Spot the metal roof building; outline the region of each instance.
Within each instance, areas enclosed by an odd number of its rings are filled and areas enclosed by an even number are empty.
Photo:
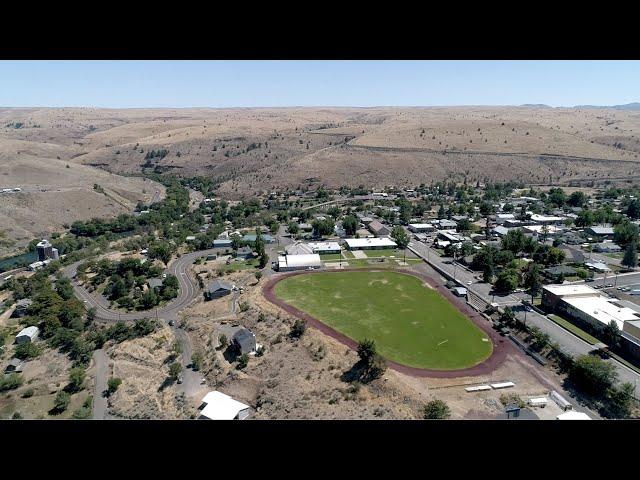
[[[200,413],[199,419],[222,420],[232,420],[237,419],[242,420],[248,417],[250,412],[250,407],[247,405],[235,400],[229,396],[217,391],[211,391],[203,398],[202,403],[206,405]]]
[[[389,248],[394,248],[398,245],[393,241],[387,238],[351,238],[349,239],[345,239],[345,242],[350,250],[366,249]]]
[[[278,256],[278,271],[285,271],[304,270],[312,268],[313,269],[322,268],[322,263],[319,254],[299,254],[295,255]]]

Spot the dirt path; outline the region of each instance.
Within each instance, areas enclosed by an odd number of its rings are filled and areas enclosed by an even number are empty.
[[[493,352],[489,358],[476,366],[458,370],[449,371],[426,369],[407,366],[387,359],[388,366],[396,371],[417,377],[442,378],[456,378],[489,374],[504,362],[508,354],[515,355],[520,354],[518,350],[492,329],[490,323],[481,315],[472,309],[435,280],[423,274],[409,271],[391,270],[395,272],[414,276],[424,281],[448,300],[487,335],[491,339],[493,346]],[[263,287],[263,296],[269,301],[289,313],[305,320],[308,324],[353,349],[357,349],[357,342],[327,325],[310,315],[288,304],[276,296],[274,292],[275,285],[282,279],[303,274],[326,273],[328,271],[313,272],[300,271],[288,273],[271,278]],[[375,269],[345,269],[338,272],[328,272],[338,274],[342,271],[380,271]]]

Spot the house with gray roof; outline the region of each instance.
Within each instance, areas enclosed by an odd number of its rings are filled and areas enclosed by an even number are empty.
[[[9,373],[18,373],[22,372],[24,363],[23,361],[19,359],[14,357],[10,361],[5,368],[4,372],[8,374]]]
[[[228,295],[233,291],[233,285],[227,282],[216,280],[210,284],[204,292],[204,296],[206,300],[210,300]]]
[[[163,280],[160,278],[152,278],[147,281],[147,284],[149,288],[149,289],[156,290],[161,289],[163,285]]]
[[[245,328],[242,328],[233,335],[232,341],[235,346],[241,355],[250,353],[256,350],[256,340],[255,336],[252,332]]]

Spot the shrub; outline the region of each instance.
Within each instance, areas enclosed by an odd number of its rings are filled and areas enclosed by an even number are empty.
[[[290,334],[291,338],[299,339],[304,333],[306,329],[306,322],[301,319],[296,319],[291,329]]]
[[[19,387],[23,384],[23,380],[22,376],[16,373],[13,373],[8,375],[4,375],[0,377],[0,392],[15,389]]]
[[[249,359],[248,355],[246,354],[244,354],[239,357],[237,367],[238,370],[241,370],[247,367]]]
[[[108,389],[108,394],[110,395],[116,392],[123,381],[119,378],[110,378],[107,383]]]
[[[451,414],[449,406],[443,401],[439,399],[435,399],[424,405],[423,410],[423,419],[449,419]]]

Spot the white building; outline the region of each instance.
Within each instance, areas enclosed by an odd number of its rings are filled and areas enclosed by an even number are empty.
[[[550,216],[538,214],[532,214],[530,218],[533,221],[539,224],[559,224],[564,223],[565,217],[555,216]]]
[[[15,342],[18,344],[26,343],[30,343],[36,340],[39,334],[39,327],[31,326],[21,330],[15,338]]]
[[[288,255],[295,255],[317,253],[317,254],[334,253],[341,253],[341,248],[338,242],[310,242],[306,243],[298,242],[287,246],[284,248]]]
[[[247,405],[235,400],[229,396],[217,391],[211,391],[203,398],[202,402],[205,406],[200,413],[199,419],[220,420],[244,420],[250,415],[250,407]]]
[[[591,419],[586,413],[574,411],[569,411],[556,416],[557,421],[558,420],[591,420]]]
[[[278,256],[278,271],[292,271],[299,270],[318,269],[322,267],[322,263],[319,254],[293,254],[295,255]]]
[[[429,232],[433,232],[435,229],[434,225],[429,223],[409,223],[408,227],[410,231],[416,233]]]
[[[357,238],[345,239],[345,242],[350,250],[383,249],[392,248],[396,248],[397,244],[393,241],[388,238],[381,238]]]

